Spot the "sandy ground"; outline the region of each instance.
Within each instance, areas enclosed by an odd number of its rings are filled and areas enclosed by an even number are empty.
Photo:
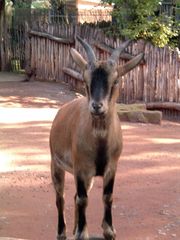
[[[53,83],[27,82],[0,82],[0,237],[16,237],[34,240],[55,240],[57,219],[54,191],[51,183],[50,172],[50,160],[48,140],[51,123],[58,109],[63,103],[80,96],[68,90],[67,86]],[[171,122],[163,121],[161,126],[157,125],[143,124],[123,123],[124,147],[123,153],[119,162],[114,191],[113,218],[117,234],[117,240],[163,240],[180,239],[180,124]],[[101,179],[97,178],[89,197],[89,204],[87,214],[89,233],[101,235],[101,223],[103,211],[103,207],[101,199],[102,185]],[[66,205],[65,209],[68,235],[72,236],[74,208],[73,197],[75,193],[72,175],[67,174],[65,190],[66,196]]]
[[[21,74],[12,72],[0,72],[0,82],[18,82],[22,81],[26,79],[26,75],[25,74]]]

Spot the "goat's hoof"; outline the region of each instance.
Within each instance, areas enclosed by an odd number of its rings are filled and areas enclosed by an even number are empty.
[[[103,223],[103,227],[104,231],[103,233],[105,240],[115,240],[116,238],[116,232],[114,228],[112,227],[114,226],[110,226],[106,223]]]
[[[78,240],[89,240],[89,236],[82,236],[82,234],[78,235],[75,235],[75,238],[73,239]]]
[[[114,229],[113,231],[113,229],[109,227],[110,228],[106,229],[106,232],[105,230],[103,234],[105,239],[106,240],[115,240],[116,238],[116,233]]]
[[[65,234],[60,234],[62,235],[57,235],[57,240],[66,240],[67,239]]]
[[[75,236],[75,238],[73,239],[78,240],[89,240],[89,235],[87,229],[83,230],[85,231],[80,232],[76,231]]]

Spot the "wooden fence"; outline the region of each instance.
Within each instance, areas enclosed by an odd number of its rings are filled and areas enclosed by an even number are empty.
[[[69,53],[70,47],[75,47],[85,57],[85,52],[78,42],[74,40],[77,34],[86,39],[93,47],[98,59],[105,59],[109,56],[110,48],[116,48],[121,42],[119,39],[107,38],[103,32],[100,29],[86,25],[47,25],[45,26],[35,26],[29,33],[30,54],[31,52],[29,68],[30,70],[31,68],[30,75],[34,75],[36,79],[52,81],[66,81],[75,89],[82,89],[83,85],[81,78],[81,74],[77,73],[75,78],[73,74],[68,73],[67,69],[73,69],[77,72],[79,71],[78,67],[73,62]],[[180,102],[180,58],[178,50],[171,51],[168,47],[160,48],[154,46],[147,42],[140,40],[141,41],[133,42],[127,49],[127,51],[119,61],[122,64],[133,56],[141,52],[145,53],[144,62],[127,74],[121,79],[119,101],[125,103],[130,103],[139,101],[152,102]]]

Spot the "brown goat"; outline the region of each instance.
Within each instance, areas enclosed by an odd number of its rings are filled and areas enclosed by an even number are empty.
[[[77,38],[85,50],[88,58],[88,63],[75,49],[71,48],[71,54],[73,59],[83,71],[83,77],[86,87],[86,93],[87,97],[83,97],[75,100],[63,106],[57,114],[53,122],[50,135],[51,167],[52,178],[56,194],[56,203],[58,211],[58,231],[57,240],[66,239],[66,226],[64,216],[64,186],[65,170],[74,175],[76,188],[75,203],[75,220],[74,229],[75,239],[80,239],[82,240],[89,239],[88,234],[85,211],[88,203],[88,192],[92,185],[93,176],[101,176],[103,179],[103,191],[104,215],[102,225],[104,237],[108,240],[113,240],[116,236],[115,230],[112,224],[112,215],[111,211],[113,198],[112,200],[113,187],[117,165],[122,149],[122,134],[120,122],[116,112],[115,104],[119,93],[119,78],[132,69],[140,62],[143,57],[142,53],[135,57],[123,66],[118,66],[116,63],[121,53],[128,45],[129,40],[122,44],[119,48],[115,49],[110,57],[107,61],[98,61],[90,45],[79,37]]]

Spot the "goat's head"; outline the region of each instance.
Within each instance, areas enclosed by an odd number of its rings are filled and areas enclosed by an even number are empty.
[[[87,55],[88,61],[87,61],[73,48],[71,48],[71,54],[74,60],[79,66],[83,72],[83,76],[86,86],[86,92],[88,97],[89,103],[89,109],[92,115],[96,117],[103,117],[110,111],[111,107],[116,101],[117,97],[119,93],[119,80],[121,76],[122,76],[139,64],[143,57],[142,53],[136,56],[131,60],[126,63],[125,65],[121,66],[118,65],[117,62],[121,53],[129,45],[130,41],[125,42],[118,48],[114,50],[108,60],[104,61],[99,61],[97,60],[93,50],[89,44],[78,36],[77,38],[85,50]]]

